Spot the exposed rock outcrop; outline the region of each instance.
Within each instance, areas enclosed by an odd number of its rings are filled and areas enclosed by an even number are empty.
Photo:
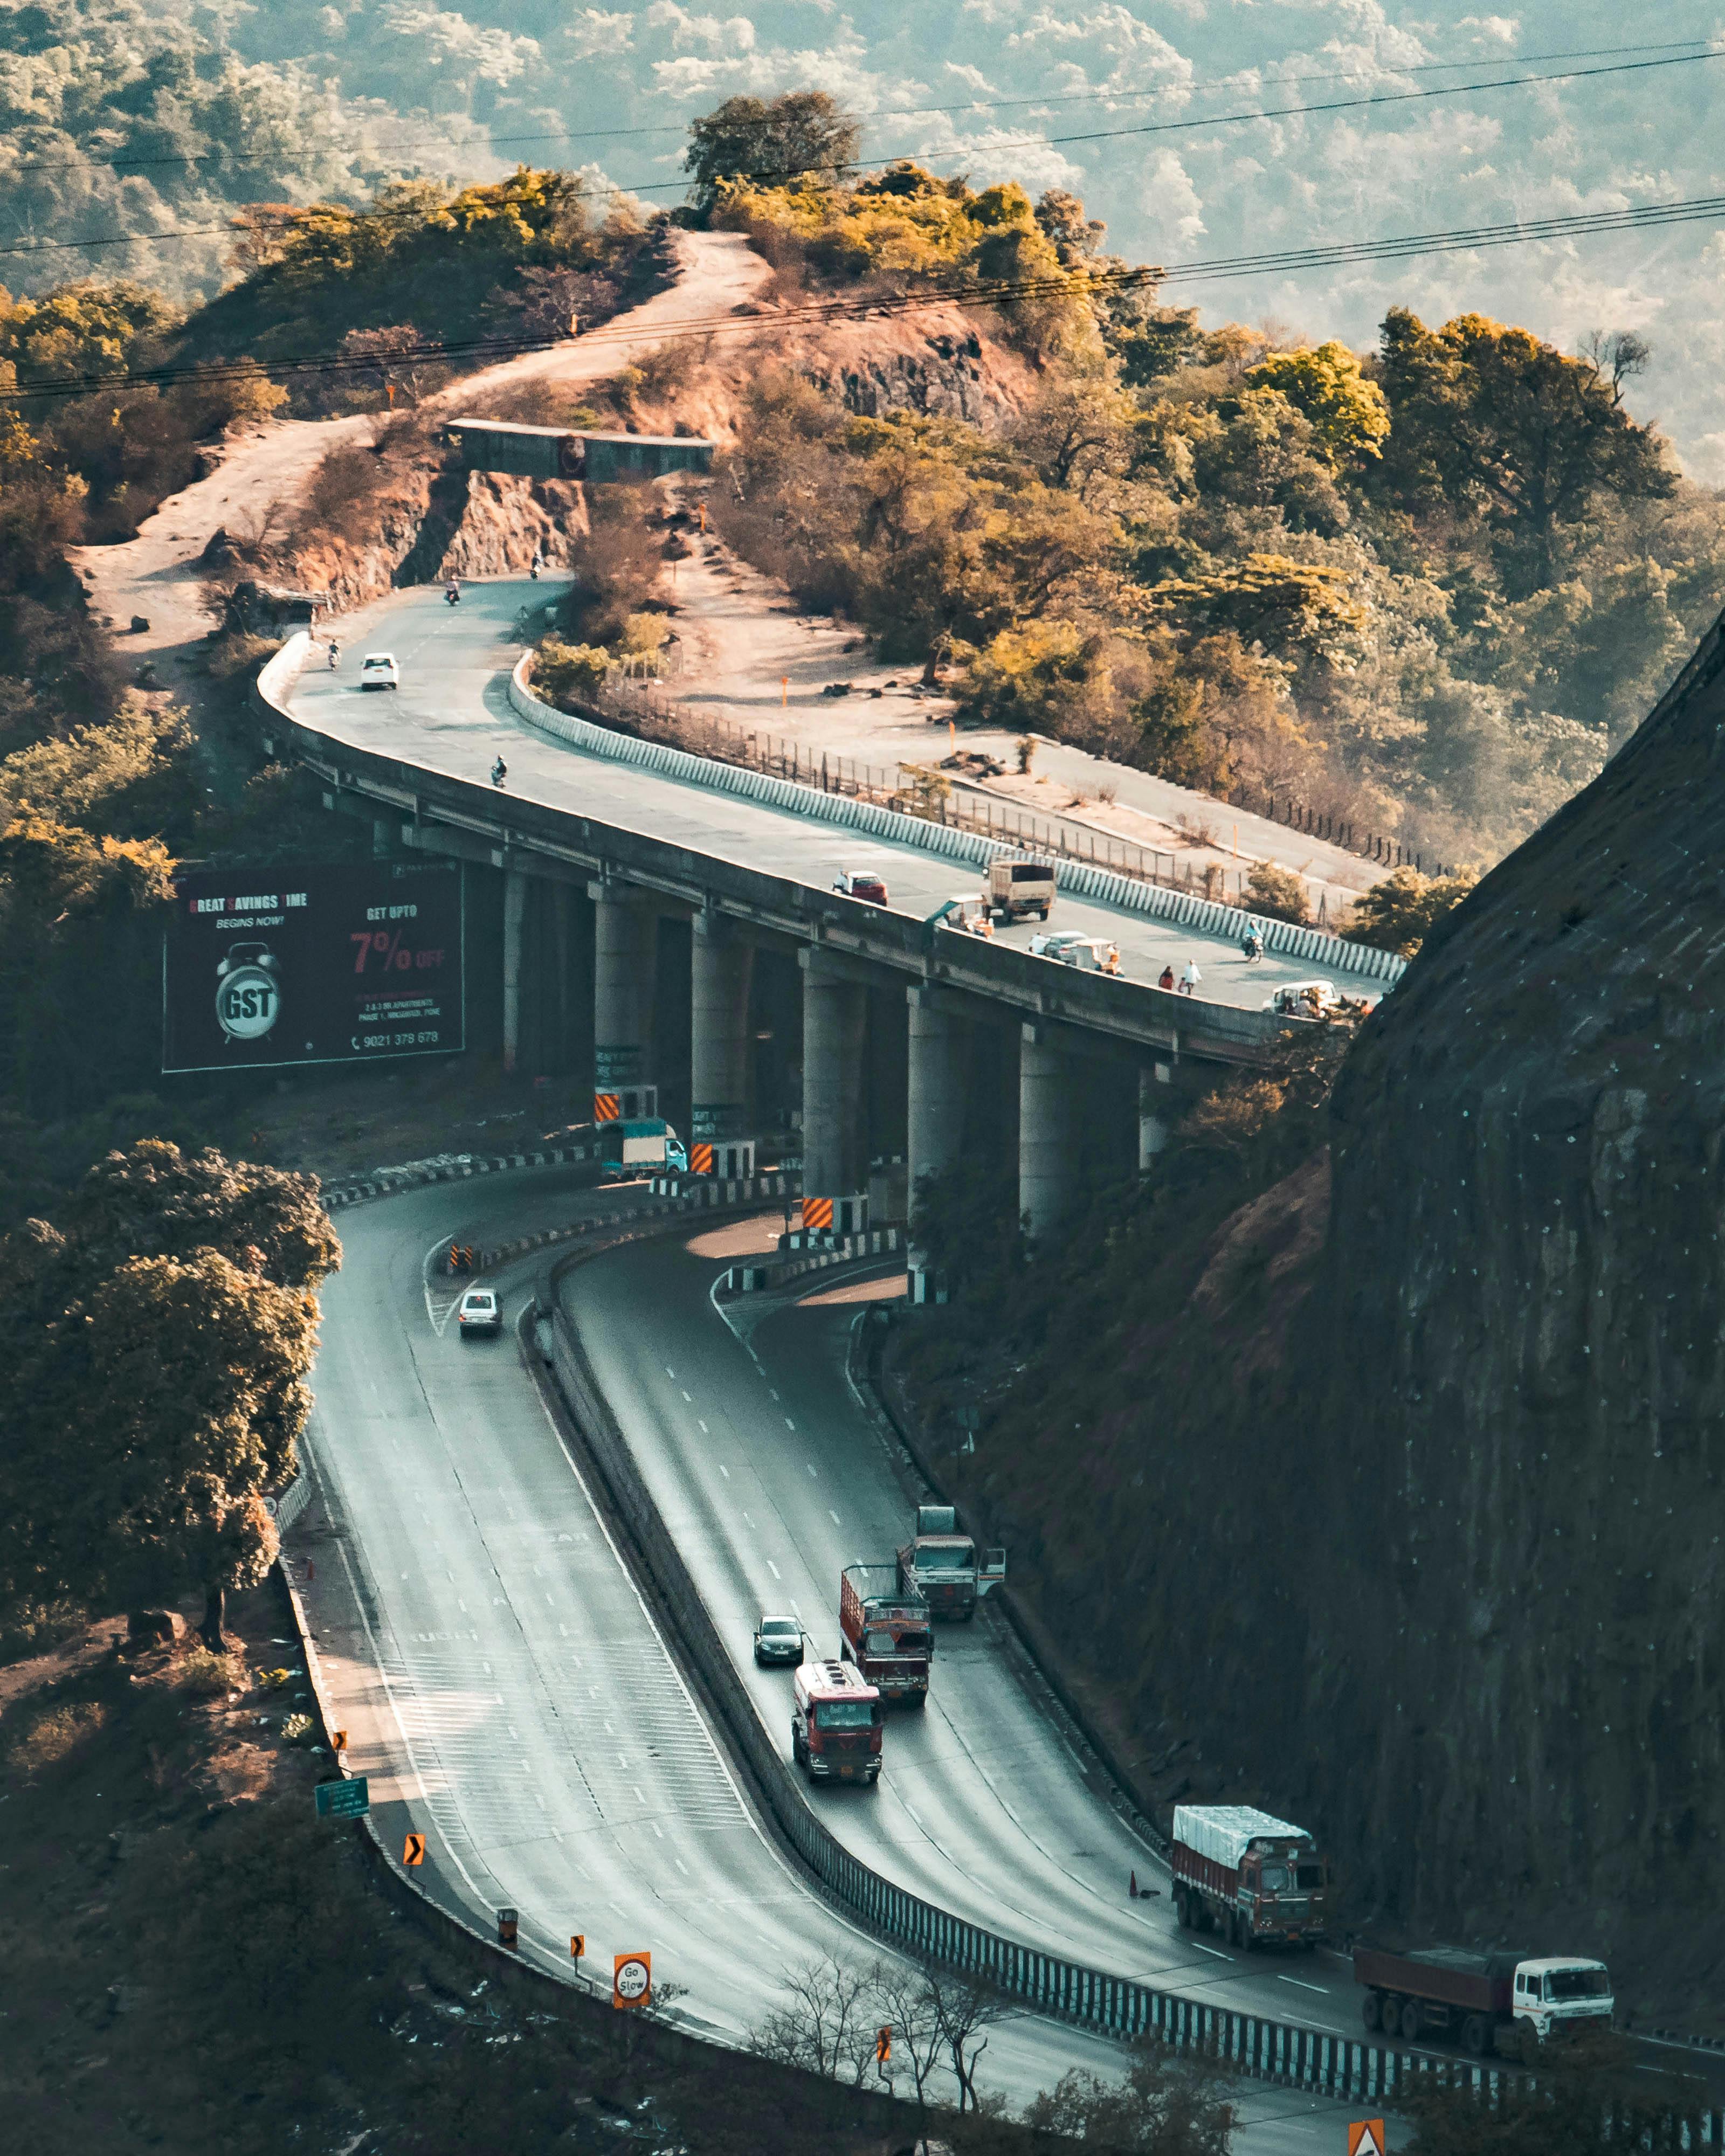
[[[1662,1949],[1681,1967],[1725,1963],[1716,1927],[1673,1925],[1675,1911],[1716,1908],[1724,1898],[1725,1329],[1722,1329],[1722,1142],[1725,1137],[1725,646],[1717,626],[1671,692],[1598,779],[1497,870],[1430,942],[1351,1058],[1336,1098],[1334,1222],[1322,1291],[1331,1337],[1353,1343],[1347,1443],[1332,1487],[1349,1584],[1325,1614],[1331,1649],[1312,1703],[1340,1738],[1333,1812],[1384,1905],[1491,1925],[1506,1907],[1572,1912],[1566,1929]]]

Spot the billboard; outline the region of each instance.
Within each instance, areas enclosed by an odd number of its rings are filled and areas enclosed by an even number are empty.
[[[167,1074],[352,1061],[457,1051],[465,1046],[462,880],[459,865],[380,862],[187,871],[175,878],[176,911],[163,944],[163,1070]]]

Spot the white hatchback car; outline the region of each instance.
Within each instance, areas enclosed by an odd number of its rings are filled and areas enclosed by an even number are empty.
[[[363,657],[360,672],[360,687],[363,690],[382,689],[395,690],[399,689],[399,674],[397,660],[393,655],[387,653],[372,653]]]
[[[491,1290],[475,1289],[468,1291],[463,1297],[458,1309],[458,1327],[460,1336],[465,1338],[476,1333],[497,1334],[501,1328],[501,1309],[497,1296]]]

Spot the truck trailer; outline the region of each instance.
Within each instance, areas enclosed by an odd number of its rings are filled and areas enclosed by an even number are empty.
[[[893,1564],[849,1565],[842,1571],[839,1611],[842,1659],[853,1665],[886,1701],[903,1700],[920,1707],[927,1703],[933,1646],[929,1605],[921,1593],[902,1591]]]
[[[917,1507],[915,1537],[897,1552],[897,1582],[901,1593],[922,1597],[932,1616],[968,1620],[974,1617],[978,1599],[1005,1578],[1006,1560],[1004,1549],[989,1549],[980,1565],[974,1541],[958,1529],[954,1507],[922,1504]]]
[[[1530,1957],[1506,1950],[1480,1952],[1443,1946],[1402,1953],[1361,1943],[1353,1949],[1353,1974],[1363,1989],[1361,2018],[1368,2030],[1409,2044],[1431,2036],[1458,2041],[1475,2056],[1491,2051],[1533,2062],[1545,2041],[1609,2026],[1615,2004],[1609,1971],[1601,1962],[1572,1957]]]
[[[1174,1809],[1171,1854],[1174,1904],[1178,1923],[1194,1930],[1215,1929],[1245,1950],[1273,1943],[1314,1948],[1327,1929],[1329,1866],[1307,1830],[1247,1806],[1178,1806]]]

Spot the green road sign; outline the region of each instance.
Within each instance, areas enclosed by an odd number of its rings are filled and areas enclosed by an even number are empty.
[[[369,1812],[368,1779],[364,1775],[316,1785],[315,1791],[316,1815],[345,1819],[362,1816]]]

